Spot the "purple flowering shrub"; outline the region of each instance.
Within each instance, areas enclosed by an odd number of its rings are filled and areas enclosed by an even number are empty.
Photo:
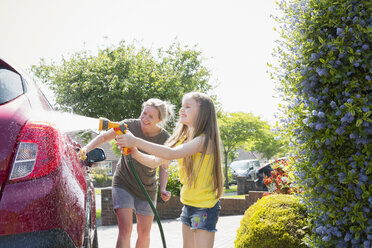
[[[280,65],[275,68],[271,76],[277,80],[278,89],[286,103],[282,108],[281,128],[284,135],[293,137],[291,142],[294,154],[298,159],[295,173],[297,183],[304,188],[304,193],[300,196],[307,209],[312,234],[305,240],[309,247],[372,247],[372,215],[371,211],[372,199],[372,122],[371,118],[372,102],[372,0],[348,0],[334,1],[312,0],[291,0],[278,3],[283,15],[276,18],[280,28],[282,38],[274,55],[278,57]]]

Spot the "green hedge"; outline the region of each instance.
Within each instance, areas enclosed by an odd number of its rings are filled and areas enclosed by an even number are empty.
[[[172,196],[180,196],[180,192],[182,185],[179,178],[179,172],[177,166],[178,165],[177,161],[171,161],[169,167],[169,173],[167,185],[166,190],[171,192]],[[160,192],[159,187],[158,190],[158,200],[161,201]],[[159,173],[159,170],[156,172]],[[160,185],[157,186],[160,187]]]
[[[251,247],[258,248],[266,248],[270,247],[281,248],[297,248],[306,247],[302,240],[307,232],[306,225],[306,211],[305,206],[301,205],[298,199],[293,195],[274,194],[266,196],[259,200],[253,205],[247,209],[241,222],[235,242],[235,248]]]
[[[92,180],[95,187],[107,187],[111,186],[112,182],[112,176],[108,176],[108,171],[111,169],[107,168],[95,167],[90,170],[90,176]]]
[[[279,57],[280,66],[274,70],[273,76],[278,82],[278,88],[286,102],[282,109],[285,117],[281,119],[284,136],[293,136],[292,143],[295,155],[299,158],[296,168],[297,180],[305,190],[303,201],[307,207],[313,233],[308,240],[309,247],[371,247],[372,239],[372,220],[371,216],[372,194],[372,125],[371,121],[372,93],[371,69],[372,65],[372,0],[341,0],[337,1],[315,0],[293,0],[279,3],[283,15],[277,18],[283,39],[274,55]]]

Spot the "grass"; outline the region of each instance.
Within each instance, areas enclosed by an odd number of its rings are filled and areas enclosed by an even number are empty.
[[[96,219],[102,218],[101,217],[101,209],[96,209]]]
[[[222,196],[222,198],[231,198],[236,199],[234,198],[239,199],[245,199],[245,195],[230,195],[228,196]]]
[[[229,189],[224,189],[224,194],[229,193],[236,193],[237,191],[237,185],[231,185],[230,184]],[[245,199],[245,195],[240,195],[234,194],[236,195],[221,196],[224,198],[230,198]]]
[[[237,185],[231,185],[230,184],[229,189],[224,189],[224,193],[232,193],[237,191]]]
[[[101,209],[96,209],[96,219],[102,218],[101,217]],[[97,195],[101,195],[101,189],[95,189],[95,194]]]

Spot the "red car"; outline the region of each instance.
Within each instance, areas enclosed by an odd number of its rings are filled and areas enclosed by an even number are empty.
[[[37,111],[53,111],[52,107],[34,82],[28,78],[22,71],[10,65],[0,58],[0,179],[0,247],[98,247],[96,221],[94,188],[89,179],[87,166],[91,164],[78,159],[79,145],[73,141],[68,134],[64,133],[51,122],[32,119],[31,113]],[[92,162],[104,160],[104,152],[89,160]]]

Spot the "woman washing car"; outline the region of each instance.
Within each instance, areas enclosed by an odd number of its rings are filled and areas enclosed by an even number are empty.
[[[117,216],[119,232],[116,246],[117,248],[126,247],[130,247],[130,243],[133,221],[132,215],[134,209],[137,219],[137,229],[138,237],[136,243],[136,247],[149,247],[150,243],[150,233],[154,215],[150,206],[135,179],[130,167],[124,161],[122,156],[115,172],[112,185],[112,193],[114,209]],[[169,137],[169,134],[163,127],[166,123],[173,115],[173,105],[158,99],[150,99],[142,104],[142,111],[139,119],[128,119],[123,121],[131,132],[145,140],[159,144],[164,144]],[[157,188],[156,169],[147,167],[134,159],[133,161],[137,173],[140,178],[154,205],[156,207]],[[112,128],[110,130],[99,135],[83,148],[84,153],[88,152],[104,143],[116,138],[117,134]],[[166,185],[168,180],[168,164],[166,163],[161,165],[159,170],[160,190],[161,200],[168,201],[171,195],[166,189]]]

